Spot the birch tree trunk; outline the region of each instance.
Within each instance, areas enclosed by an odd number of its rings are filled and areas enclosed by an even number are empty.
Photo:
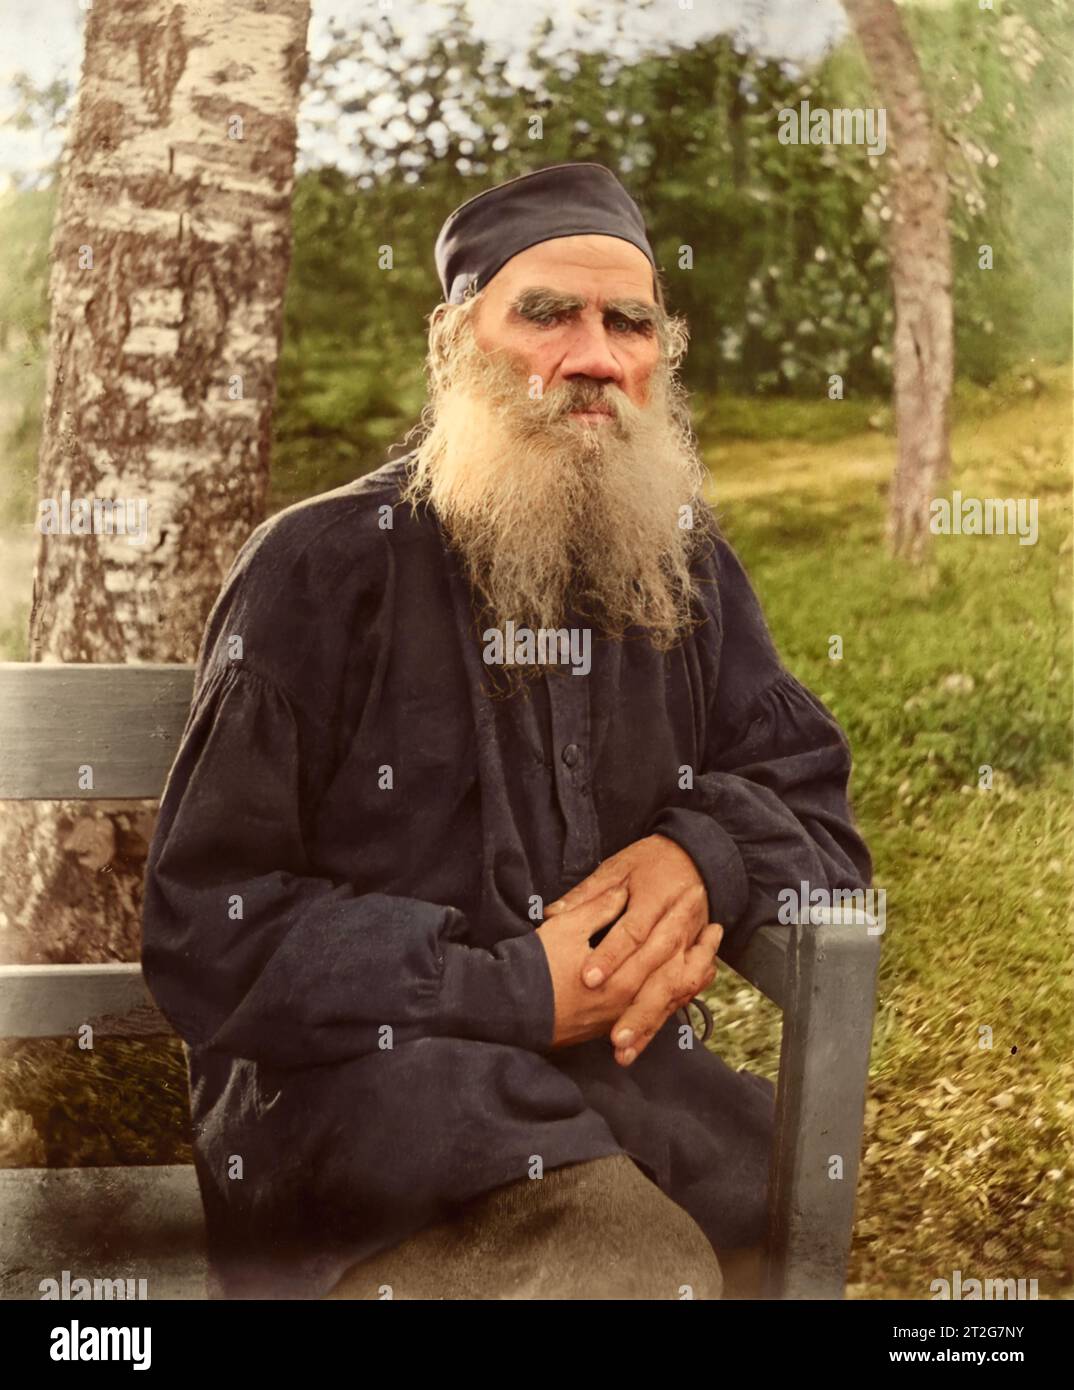
[[[893,551],[914,563],[924,560],[929,542],[929,503],[945,485],[949,474],[949,409],[954,367],[951,249],[948,222],[948,187],[941,144],[933,129],[918,60],[894,0],[844,0],[871,72],[893,136],[893,217],[890,243],[895,317],[893,374],[898,456],[890,500],[888,538]]]
[[[297,106],[306,68],[310,0],[97,0],[88,14],[79,97],[65,155],[51,250],[49,363],[40,460],[41,534],[35,569],[31,629],[32,659],[67,662],[192,661],[209,611],[236,550],[265,512],[283,294],[289,265]],[[154,813],[151,804],[70,803],[8,805],[0,839],[0,864],[8,888],[3,951],[5,960],[137,959],[142,873]],[[124,519],[136,535],[105,534],[104,509],[95,534],[77,534],[79,502],[126,502]]]

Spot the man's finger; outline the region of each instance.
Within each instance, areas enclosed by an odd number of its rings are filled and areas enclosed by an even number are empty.
[[[544,909],[545,918],[571,910],[590,901],[597,895],[624,882],[628,872],[624,866],[616,862],[619,856],[614,856],[599,865],[592,873]]]
[[[550,922],[545,922],[545,927],[552,926],[583,932],[588,938],[620,916],[628,902],[628,892],[625,885],[614,885],[562,913],[555,914]]]
[[[709,956],[713,961],[724,936],[724,929],[721,923],[709,923],[699,935],[695,944],[687,953],[688,960],[700,961]]]
[[[649,1020],[639,1019],[634,1027],[626,1025],[631,1041],[627,1044],[615,1047],[615,1061],[624,1066],[630,1066],[649,1045],[669,1018],[712,984],[717,974],[716,967],[709,966],[705,974],[695,978],[693,985],[682,995],[654,1012]],[[619,1036],[625,1031],[621,1020],[613,1031],[613,1036]]]
[[[661,967],[684,950],[687,944],[687,926],[681,915],[668,910],[657,912],[655,918],[651,904],[640,904],[630,898],[626,910],[600,943],[587,955],[582,967],[582,980],[589,988],[597,988],[629,964],[632,974],[642,983]]]
[[[719,924],[708,924],[695,944],[676,962],[659,970],[649,977],[631,1004],[611,1030],[610,1036],[616,1051],[616,1061],[629,1066],[649,1043],[670,1016],[712,983],[717,972],[714,956],[723,937],[723,927]]]
[[[704,886],[699,883],[690,886],[663,912],[652,903],[632,897],[630,908],[594,950],[583,968],[583,981],[587,986],[598,987],[618,969],[637,951],[646,947],[650,940],[651,968],[655,969],[692,940],[703,923],[707,902],[707,892]]]
[[[632,1002],[609,1033],[613,1043],[620,1051],[636,1045],[637,1040],[645,1035],[651,1035],[661,1027],[668,1016],[691,999],[714,978],[716,970],[713,955],[721,928],[714,935],[709,927],[703,935],[706,939],[657,971],[648,978]]]
[[[686,966],[681,956],[678,961],[649,979],[637,997],[613,1029],[611,1035],[617,1063],[629,1066],[651,1042],[670,1017],[715,979],[715,968],[710,964],[700,969]]]

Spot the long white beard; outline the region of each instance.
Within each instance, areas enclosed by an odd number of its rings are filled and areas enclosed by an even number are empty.
[[[466,321],[460,324],[446,361],[430,362],[431,395],[405,496],[414,503],[430,501],[460,556],[493,626],[560,627],[570,606],[614,637],[637,624],[660,649],[672,646],[691,625],[692,580],[689,563],[707,526],[698,506],[706,473],[696,451],[683,390],[663,359],[652,376],[648,404],[638,409],[620,389],[586,380],[570,382],[533,400],[523,367],[480,350]],[[571,418],[569,412],[598,401],[616,415],[614,421],[597,427]]]

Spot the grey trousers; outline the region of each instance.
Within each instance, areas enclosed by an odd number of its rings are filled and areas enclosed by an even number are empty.
[[[619,1154],[549,1170],[541,1179],[525,1179],[497,1188],[467,1203],[450,1220],[427,1227],[403,1243],[353,1266],[327,1296],[331,1299],[531,1300],[670,1299],[721,1299],[724,1277],[710,1242],[693,1218],[658,1188],[627,1155]]]

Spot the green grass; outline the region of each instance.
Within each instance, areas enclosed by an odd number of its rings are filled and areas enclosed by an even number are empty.
[[[1071,1233],[1072,1045],[1069,918],[1071,882],[1070,412],[1060,373],[986,394],[962,388],[957,397],[952,486],[974,495],[1038,497],[1041,539],[1031,548],[1010,537],[940,538],[932,565],[919,574],[888,558],[882,541],[895,444],[882,420],[869,429],[839,403],[754,403],[750,429],[735,402],[715,401],[703,432],[720,519],[752,575],[785,661],[832,708],[847,730],[856,756],[852,796],[888,903],[852,1271],[851,1296],[929,1298],[929,1282],[961,1268],[964,1277],[1037,1277],[1042,1296],[1071,1295],[1073,1249]],[[102,1044],[92,1056],[60,1042],[9,1044],[0,1071],[0,1112],[23,1111],[37,1133],[0,1123],[0,1164],[180,1162],[189,1156],[184,1070],[178,1044]],[[728,1061],[775,1076],[780,1022],[773,1007],[724,970],[712,992],[717,1024],[713,1045]],[[993,790],[977,789],[981,764],[995,768]],[[843,636],[843,661],[827,659],[832,634]],[[992,1028],[992,1049],[979,1047],[982,1027]]]
[[[848,732],[855,754],[853,802],[875,860],[875,884],[887,889],[887,914],[851,1282],[854,1296],[929,1298],[929,1283],[959,1267],[965,1276],[1038,1278],[1041,1294],[1070,1294],[1074,1245],[1071,1230],[1072,1049],[1070,948],[1071,732],[1069,403],[1057,376],[1040,393],[1015,395],[998,411],[964,408],[955,427],[953,486],[975,496],[1037,496],[1041,538],[1032,548],[1011,537],[940,538],[930,570],[917,576],[886,557],[883,546],[884,495],[893,460],[891,440],[858,438],[831,447],[781,444],[772,458],[754,447],[713,448],[714,486],[725,528],[750,570],[787,664],[830,705]],[[711,992],[718,1024],[713,1046],[728,1060],[776,1076],[779,1022],[775,1009],[726,971]],[[978,790],[978,767],[994,767],[993,790]],[[827,659],[831,634],[843,637],[844,660]],[[983,1027],[992,1028],[992,1049],[979,1047]]]

